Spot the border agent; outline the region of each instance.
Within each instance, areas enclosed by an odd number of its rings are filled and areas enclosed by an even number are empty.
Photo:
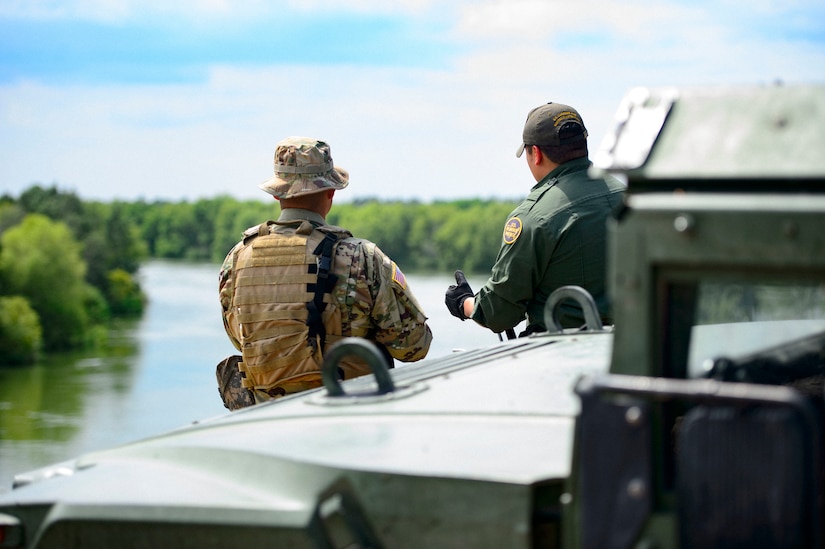
[[[589,291],[595,300],[605,324],[612,324],[605,292],[606,265],[606,221],[622,201],[625,186],[612,176],[593,178],[588,175],[590,164],[587,146],[587,131],[579,113],[570,106],[552,102],[530,110],[524,127],[522,142],[516,153],[517,157],[525,156],[528,167],[536,182],[528,196],[512,212],[504,227],[501,246],[489,279],[478,293],[473,293],[462,271],[455,271],[456,284],[449,286],[444,300],[451,314],[463,320],[470,318],[495,332],[510,331],[527,317],[527,329],[522,335],[545,330],[544,308],[548,295],[563,285],[578,285]],[[563,303],[560,321],[563,327],[580,327],[584,322],[583,313],[576,304]]]

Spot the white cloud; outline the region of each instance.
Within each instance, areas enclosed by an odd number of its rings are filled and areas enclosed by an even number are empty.
[[[686,14],[696,13],[695,9],[671,3],[653,2],[649,0],[620,2],[570,2],[563,0],[497,0],[480,3],[465,3],[460,11],[461,17],[456,28],[458,34],[478,39],[505,38],[526,43],[549,43],[563,36],[603,32],[629,39],[643,40],[680,27],[669,23],[684,23]]]
[[[790,82],[823,81],[825,48],[775,34],[767,41],[758,31],[740,28],[728,2],[713,12],[701,3],[656,3],[640,0],[627,3],[505,0],[494,2],[382,2],[382,10],[461,10],[448,39],[459,45],[460,55],[444,60],[443,69],[352,66],[213,66],[206,82],[186,85],[89,85],[49,86],[26,82],[0,85],[0,191],[18,192],[34,182],[57,183],[77,190],[84,198],[198,198],[226,192],[239,198],[267,198],[255,185],[270,175],[275,142],[289,135],[310,135],[329,140],[336,162],[351,171],[352,184],[340,198],[372,196],[428,199],[485,196],[519,197],[532,185],[523,160],[514,158],[526,112],[548,100],[570,103],[581,112],[591,133],[591,152],[597,147],[625,90],[635,86],[686,86],[772,82],[776,77]],[[172,9],[215,14],[229,6],[229,1],[176,3],[153,1],[140,3],[140,10]],[[138,2],[73,2],[77,13],[107,13],[114,18],[137,10]],[[272,8],[264,0],[231,5],[249,13]],[[352,10],[374,10],[372,0],[334,3]],[[54,13],[70,9],[57,2],[24,3]],[[307,9],[325,9],[333,0],[308,0]],[[2,11],[23,5],[5,2]],[[562,20],[564,32],[552,32]],[[753,9],[773,9],[767,3]]]
[[[1,163],[0,180],[28,183],[58,181],[91,198],[113,196],[122,198],[208,196],[223,192],[246,197],[258,197],[257,183],[269,176],[275,142],[289,135],[311,135],[329,140],[336,162],[350,170],[353,183],[343,198],[361,196],[421,198],[519,194],[511,185],[497,185],[519,162],[512,156],[518,142],[525,105],[501,103],[501,91],[480,89],[472,78],[464,80],[456,73],[344,67],[331,69],[275,67],[265,70],[218,69],[207,85],[86,88],[57,88],[29,85],[1,91],[3,125],[12,128],[16,139],[0,137],[5,156],[16,161]],[[48,119],[49,131],[38,121]],[[517,172],[517,181],[526,174]]]

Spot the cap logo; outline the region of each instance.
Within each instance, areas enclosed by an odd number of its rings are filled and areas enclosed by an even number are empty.
[[[557,114],[553,119],[554,127],[557,127],[568,121],[572,121],[577,123],[582,124],[581,120],[577,114],[570,111],[563,111]]]
[[[508,245],[514,243],[520,235],[522,230],[522,221],[517,217],[511,217],[505,225],[503,233],[503,242]]]

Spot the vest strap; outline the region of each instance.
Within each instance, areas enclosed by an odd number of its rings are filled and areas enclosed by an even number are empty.
[[[339,237],[332,233],[326,233],[324,238],[318,245],[312,253],[319,256],[317,274],[317,281],[315,286],[314,299],[306,303],[309,314],[306,324],[309,328],[308,340],[311,347],[318,340],[322,349],[324,348],[326,339],[326,329],[322,321],[321,312],[324,308],[324,294],[331,291],[337,280],[337,276],[329,272],[332,264],[332,252]]]

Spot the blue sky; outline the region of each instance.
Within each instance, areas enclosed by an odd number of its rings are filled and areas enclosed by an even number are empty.
[[[352,184],[337,197],[344,200],[372,196],[420,200],[524,196],[533,183],[523,161],[514,157],[526,113],[541,102],[556,101],[571,104],[581,112],[590,131],[591,153],[597,148],[624,93],[633,86],[702,86],[825,83],[825,4],[822,0],[748,1],[690,1],[422,0],[304,0],[299,2],[254,0],[93,0],[75,1],[0,0],[0,191],[15,195],[32,184],[57,185],[89,199],[194,199],[222,194],[267,200],[256,184],[270,176],[275,143],[288,135],[309,135],[329,141],[336,164],[350,170]]]

